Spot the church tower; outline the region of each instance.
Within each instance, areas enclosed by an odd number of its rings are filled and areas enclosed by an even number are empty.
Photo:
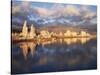
[[[30,30],[29,36],[30,38],[34,38],[36,35],[35,30],[35,28],[32,23]]]
[[[27,37],[28,33],[28,29],[26,25],[27,25],[27,22],[26,19],[23,25],[22,31],[22,35],[25,39]]]

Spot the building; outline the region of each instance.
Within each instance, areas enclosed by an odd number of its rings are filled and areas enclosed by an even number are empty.
[[[64,34],[65,37],[69,37],[73,35],[72,34],[70,30],[67,30]]]
[[[40,31],[40,38],[50,38],[51,36],[49,32],[45,30],[41,30],[43,31]]]
[[[80,36],[83,37],[89,36],[89,34],[87,32],[83,31],[81,31]]]
[[[72,34],[70,34],[74,37],[77,37],[77,32],[72,32]]]
[[[33,25],[32,23],[29,34],[29,38],[31,39],[36,37],[35,27]]]
[[[50,33],[51,37],[56,37],[57,35],[57,33],[53,32]]]
[[[64,33],[62,32],[58,33],[58,34],[54,32],[50,32],[47,30],[41,30],[39,35],[36,35],[36,30],[34,26],[32,25],[34,24],[31,25],[30,30],[28,33],[27,21],[25,20],[22,28],[22,32],[20,34],[18,33],[12,33],[12,35],[13,39],[17,39],[21,40],[25,39],[23,40],[27,39],[31,39],[38,38],[36,39],[41,38],[52,38],[50,37],[54,38],[61,37],[61,38],[66,37],[70,37],[68,38],[73,37],[87,37],[88,35],[88,37],[92,36],[88,33],[84,31],[79,32],[81,33],[77,32],[68,30]]]
[[[30,32],[28,32],[27,21],[25,21],[22,28],[22,32],[20,33],[21,39],[31,39],[36,37],[35,28],[33,25],[33,23],[30,28]]]
[[[61,31],[59,34],[59,37],[63,37],[63,33]]]
[[[23,25],[22,32],[20,34],[23,38],[27,38],[28,34],[28,27],[25,25],[27,25],[27,21],[25,21]]]

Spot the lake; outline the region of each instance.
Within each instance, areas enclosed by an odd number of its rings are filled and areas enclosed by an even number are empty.
[[[12,74],[16,74],[33,73],[50,72],[65,71],[83,70],[97,69],[97,39],[93,39],[81,38],[80,39],[74,38],[67,38],[65,39],[59,39],[52,41],[47,41],[39,43],[30,42],[26,42],[12,43],[11,54],[12,59],[11,62],[11,72]]]

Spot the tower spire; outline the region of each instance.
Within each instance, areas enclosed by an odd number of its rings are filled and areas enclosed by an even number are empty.
[[[35,29],[32,23],[30,30],[30,35],[29,33],[30,37],[30,38],[34,38],[36,36]]]
[[[25,19],[22,30],[22,35],[25,39],[26,38],[28,33],[28,29],[26,25],[27,25],[27,21]]]
[[[25,19],[24,24],[23,26],[26,27],[27,21]]]

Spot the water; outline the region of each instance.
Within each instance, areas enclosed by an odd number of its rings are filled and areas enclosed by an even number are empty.
[[[33,73],[47,72],[64,71],[68,71],[79,70],[96,69],[97,67],[97,40],[95,39],[86,39],[84,38],[79,40],[75,39],[60,39],[51,41],[47,41],[39,43],[29,42],[25,42],[13,43],[12,46],[12,54],[11,52],[12,58],[12,73],[14,74]]]

